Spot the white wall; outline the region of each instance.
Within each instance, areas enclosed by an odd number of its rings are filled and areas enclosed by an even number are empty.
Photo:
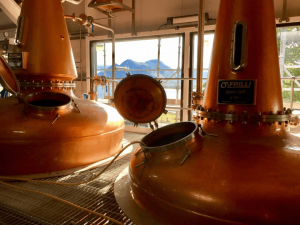
[[[165,24],[167,20],[167,17],[183,16],[186,15],[198,14],[198,4],[199,0],[136,0],[136,29],[138,32],[149,31],[153,31],[158,29],[160,25]],[[131,33],[131,13],[127,12],[120,12],[114,14],[116,18],[112,20],[112,27],[117,34],[126,33]],[[216,18],[217,16],[219,5],[220,0],[205,0],[205,12],[209,13],[210,18]],[[289,0],[287,10],[287,16],[291,17],[296,16],[300,16],[300,0]],[[101,18],[105,18],[106,16],[94,9],[87,6],[90,2],[90,0],[85,0],[85,14],[92,16],[96,19]],[[278,18],[282,16],[283,0],[274,0],[275,10],[275,17]],[[108,33],[96,27],[94,35],[102,35]],[[124,4],[131,7],[131,0],[123,0]],[[107,26],[107,20],[97,20]],[[227,0],[229,5],[231,0]],[[264,15],[259,15],[262,17]]]
[[[136,32],[152,31],[156,30],[163,24],[167,23],[167,17],[171,17],[198,14],[198,0],[136,0]],[[132,31],[131,12],[120,12],[113,14],[117,17],[112,20],[112,27],[117,34],[126,33],[131,33]],[[206,4],[206,8],[209,13],[211,18],[216,18],[217,14],[217,9],[214,4],[214,2],[219,2],[219,0],[208,0]],[[86,14],[92,16],[96,19],[101,18],[105,18],[106,16],[94,9],[87,6],[90,1],[86,1]],[[108,33],[96,27],[94,35],[102,35]],[[124,4],[131,7],[131,0],[123,0]],[[109,25],[108,24],[107,20],[99,20],[96,22],[100,22],[105,25]]]

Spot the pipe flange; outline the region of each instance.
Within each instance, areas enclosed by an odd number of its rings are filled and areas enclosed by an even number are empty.
[[[65,82],[51,82],[47,83],[43,82],[37,82],[31,81],[33,82],[19,82],[20,87],[31,88],[40,88],[38,87],[44,88],[48,88],[46,87],[53,88],[76,88],[76,83],[70,82],[71,83]]]
[[[278,114],[274,114],[271,112],[267,115],[262,115],[260,111],[256,114],[249,114],[246,112],[241,113],[243,114],[234,114],[233,110],[228,113],[221,113],[221,112],[217,110],[217,112],[211,112],[210,109],[206,110],[202,107],[201,109],[197,111],[197,114],[199,118],[207,118],[208,120],[213,119],[217,121],[229,121],[233,122],[234,121],[246,123],[249,122],[254,122],[258,123],[263,122],[267,122],[271,123],[276,122],[288,122],[291,118],[292,114],[290,109],[288,109],[284,111],[279,111]]]

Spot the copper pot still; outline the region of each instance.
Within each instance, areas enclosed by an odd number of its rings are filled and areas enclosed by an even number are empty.
[[[291,116],[291,110],[283,108],[276,35],[276,31],[273,0],[221,0],[216,28],[211,67],[203,105],[197,110],[198,124],[186,122],[163,127],[144,137],[145,147],[138,149],[131,159],[129,170],[132,193],[138,206],[152,215],[163,224],[298,224],[300,220],[298,210],[300,206],[300,140],[286,131],[285,126]]]
[[[13,53],[9,55],[8,65],[4,59],[0,57],[0,80],[2,85],[13,94],[13,97],[0,100],[0,134],[0,175],[13,176],[24,176],[35,178],[67,174],[91,165],[116,154],[121,149],[124,129],[124,120],[114,108],[92,101],[77,98],[73,93],[77,76],[76,68],[63,12],[61,0],[24,0],[22,6],[21,13],[19,17],[15,48]]]

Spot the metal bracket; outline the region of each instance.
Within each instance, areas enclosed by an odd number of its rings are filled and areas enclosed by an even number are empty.
[[[153,132],[155,130],[154,127],[150,121],[149,124],[149,125]]]
[[[144,158],[143,162],[135,166],[135,168],[137,168],[143,165],[144,165],[144,166],[140,175],[139,180],[140,180],[144,171],[146,165],[148,161],[146,153],[147,152],[143,150],[145,149],[141,149],[144,154]],[[137,151],[136,155],[138,153]]]
[[[281,23],[285,21],[285,22],[289,22],[290,20],[291,19],[287,17],[287,0],[283,0],[283,5],[282,18],[279,19],[280,24]]]
[[[25,18],[20,16],[19,17],[17,23],[17,31],[15,37],[15,45],[17,45],[21,44],[23,36],[23,32],[24,28]]]
[[[25,122],[27,122],[27,119],[25,114],[25,110],[26,106],[24,105],[22,112],[23,117]]]
[[[146,159],[148,158],[145,158],[142,163],[139,164],[134,167],[137,168],[141,166],[146,164],[148,160]]]
[[[186,160],[190,157],[191,153],[186,146],[185,144],[186,152],[186,153],[183,159],[181,160],[180,165],[182,166]]]
[[[150,127],[152,130],[153,132],[156,128],[157,130],[159,126],[156,120],[153,120],[155,121],[149,122]],[[151,123],[153,122],[153,124]]]
[[[145,154],[147,151],[146,146],[141,145],[141,149],[134,154],[136,157],[139,153],[143,152]]]
[[[154,124],[156,129],[160,128],[159,127],[159,126],[156,120],[155,119]]]
[[[212,134],[207,134],[203,129],[201,124],[199,124],[199,129],[200,127],[201,133],[199,133],[203,136],[209,136],[218,137],[218,135]]]
[[[57,114],[56,117],[52,123],[52,125],[57,121],[60,116],[59,117],[58,109],[55,110],[57,110]]]
[[[81,111],[78,106],[79,105],[75,103],[74,99],[72,99],[72,101],[74,104],[74,105],[79,112],[80,114],[81,112]]]

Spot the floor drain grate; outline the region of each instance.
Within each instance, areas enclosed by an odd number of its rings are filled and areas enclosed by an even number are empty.
[[[44,196],[15,189],[0,184],[0,224],[23,224],[39,224],[52,225],[56,224],[69,225],[73,225],[77,224],[84,225],[102,225],[112,224],[112,222],[80,210]],[[131,155],[131,153],[123,158],[114,162],[108,170],[98,178],[90,183],[77,186],[63,186],[52,184],[47,184],[23,182],[8,182],[14,185],[53,195],[71,202],[85,208],[101,213],[127,225],[132,225],[133,223],[123,212],[116,202],[113,189],[115,180],[121,171],[122,171],[128,166]],[[78,182],[88,179],[105,167],[103,166],[91,170],[66,176],[44,179],[51,181]],[[124,139],[128,142],[142,139],[141,138],[145,135],[136,133],[124,132]],[[136,144],[133,148],[134,150],[137,146]]]

